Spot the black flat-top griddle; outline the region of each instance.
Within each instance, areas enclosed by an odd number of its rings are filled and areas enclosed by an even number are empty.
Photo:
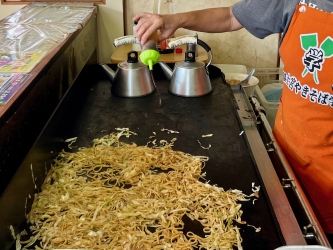
[[[159,98],[157,93],[148,96],[136,98],[124,98],[111,95],[110,90],[110,82],[105,78],[103,73],[99,74],[99,79],[94,83],[81,111],[68,137],[78,137],[75,146],[90,146],[93,139],[114,131],[115,127],[128,128],[139,135],[123,139],[124,142],[134,142],[138,145],[146,145],[155,131],[157,142],[161,139],[170,140],[177,137],[173,149],[196,155],[208,156],[209,160],[203,170],[207,173],[206,177],[211,183],[227,189],[238,189],[247,194],[252,194],[252,183],[262,186],[256,167],[242,131],[242,127],[237,116],[237,106],[230,86],[224,82],[222,72],[214,66],[210,67],[210,75],[213,91],[205,96],[189,98],[176,96],[168,92],[169,84],[157,64],[154,68],[154,77],[162,99],[162,105],[159,107]],[[279,231],[264,192],[260,192],[260,197],[253,205],[252,201],[243,203],[243,214],[242,219],[257,227],[261,227],[261,232],[255,232],[254,228],[240,225],[242,237],[244,241],[242,245],[245,250],[273,249],[281,246],[283,241],[279,236]],[[169,134],[160,130],[164,128],[179,132],[179,134]],[[203,147],[211,146],[208,151],[199,145],[198,139]],[[208,134],[213,134],[213,137],[201,137]]]
[[[252,194],[252,184],[261,185],[260,198],[254,202],[243,202],[242,206],[243,214],[242,219],[251,225],[262,228],[260,232],[255,232],[255,228],[244,225],[239,225],[243,241],[242,245],[244,250],[270,250],[282,246],[284,242],[269,203],[265,196],[265,191],[257,171],[256,166],[245,138],[242,133],[243,129],[237,115],[237,106],[230,86],[224,82],[222,72],[214,66],[210,66],[210,75],[213,91],[206,96],[189,98],[172,95],[168,91],[169,84],[158,65],[154,65],[154,77],[162,97],[162,105],[159,107],[159,98],[156,92],[148,96],[135,98],[125,98],[113,96],[110,91],[111,85],[98,64],[85,71],[76,82],[54,114],[10,184],[0,203],[5,205],[1,211],[6,211],[0,218],[0,226],[12,224],[16,230],[23,228],[25,199],[28,193],[35,191],[31,182],[30,164],[34,162],[34,174],[39,188],[45,176],[45,168],[49,167],[51,161],[62,148],[69,151],[64,139],[74,137],[78,137],[74,147],[92,146],[92,139],[98,138],[115,131],[117,127],[129,129],[139,135],[128,138],[121,138],[125,142],[133,142],[139,145],[146,145],[155,131],[157,142],[161,139],[169,141],[173,138],[177,138],[173,148],[194,155],[201,155],[208,156],[209,160],[203,170],[207,173],[206,179],[224,189],[240,189],[246,194]],[[185,230],[196,230],[197,224],[188,222]],[[180,134],[167,134],[162,128],[178,131]],[[0,239],[7,239],[11,236],[3,236],[4,232],[0,230]],[[22,190],[17,197],[12,197],[17,190]],[[208,151],[199,145],[198,139],[203,147],[211,146]],[[213,136],[204,138],[201,135],[213,134]],[[15,206],[15,212],[8,211]],[[33,201],[28,199],[28,206]],[[22,182],[23,178],[30,179]]]

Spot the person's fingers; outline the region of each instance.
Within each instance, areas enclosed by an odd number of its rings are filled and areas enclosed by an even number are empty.
[[[160,32],[158,39],[158,41],[162,41],[171,37],[172,33],[168,30],[164,29],[161,29]]]
[[[160,33],[158,39],[160,41],[164,40],[172,36],[175,31],[175,28],[173,23],[172,16],[164,15],[165,16],[155,14],[147,13],[143,13],[136,15],[133,19],[134,21],[138,21],[136,28],[136,32],[137,38],[141,41],[142,45],[146,43],[150,36],[158,30],[160,31]]]
[[[141,17],[142,18],[145,17],[149,15],[150,15],[150,13],[144,12],[139,14],[138,14],[133,17],[132,20],[135,21],[139,21]]]
[[[159,41],[161,41],[169,38],[173,36],[177,28],[177,27],[174,21],[174,16],[172,15],[163,15],[161,17],[163,21],[161,26],[160,29]]]
[[[162,24],[162,19],[157,15],[145,13],[146,14],[138,15],[140,18],[136,28],[136,32],[138,39],[142,42],[140,43],[145,44],[148,38],[154,33],[158,30],[159,30]]]

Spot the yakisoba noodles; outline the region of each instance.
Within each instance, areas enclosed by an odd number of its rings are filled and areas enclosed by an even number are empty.
[[[120,132],[111,134],[102,138],[94,140],[94,145],[90,148],[85,148],[75,153],[61,152],[48,174],[42,187],[42,191],[36,195],[31,210],[27,216],[32,236],[24,242],[22,235],[20,243],[23,247],[35,246],[35,249],[125,249],[129,250],[162,249],[191,249],[195,247],[207,249],[231,249],[235,246],[242,250],[241,244],[242,241],[237,224],[241,222],[241,206],[237,201],[249,200],[249,197],[238,190],[225,190],[198,180],[204,177],[202,170],[208,158],[201,156],[194,156],[178,151],[172,150],[172,143],[166,143],[162,146],[153,148],[131,144],[126,144],[119,141],[119,137],[134,134],[127,129],[120,129]],[[205,237],[200,237],[193,232],[183,233],[184,223],[182,219],[184,215],[201,223]]]
[[[236,85],[240,84],[241,80],[233,79],[226,79],[226,82],[230,85]]]

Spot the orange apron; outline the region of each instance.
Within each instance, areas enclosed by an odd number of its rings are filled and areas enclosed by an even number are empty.
[[[296,8],[289,28],[282,42],[280,49],[280,54],[285,66],[283,78],[284,83],[283,92],[274,127],[274,134],[295,172],[324,231],[328,233],[333,233],[333,93],[332,89],[333,79],[333,28],[333,14],[318,10],[300,3]]]

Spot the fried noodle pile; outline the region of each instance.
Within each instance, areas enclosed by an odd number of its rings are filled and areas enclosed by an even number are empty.
[[[205,178],[202,170],[209,158],[201,156],[195,156],[172,150],[172,143],[167,143],[162,146],[151,147],[123,143],[119,141],[120,137],[135,134],[127,129],[122,130],[96,140],[91,148],[85,148],[73,153],[64,151],[60,153],[48,174],[42,187],[42,191],[35,195],[35,199],[31,210],[27,216],[32,236],[26,241],[21,240],[22,247],[35,246],[35,249],[120,249],[141,249],[233,249],[233,245],[240,250],[242,241],[237,224],[242,223],[241,219],[242,211],[239,202],[250,198],[238,190],[226,190],[200,181]],[[202,224],[204,237],[199,236],[192,232],[183,233],[184,223],[182,219],[184,215]]]

